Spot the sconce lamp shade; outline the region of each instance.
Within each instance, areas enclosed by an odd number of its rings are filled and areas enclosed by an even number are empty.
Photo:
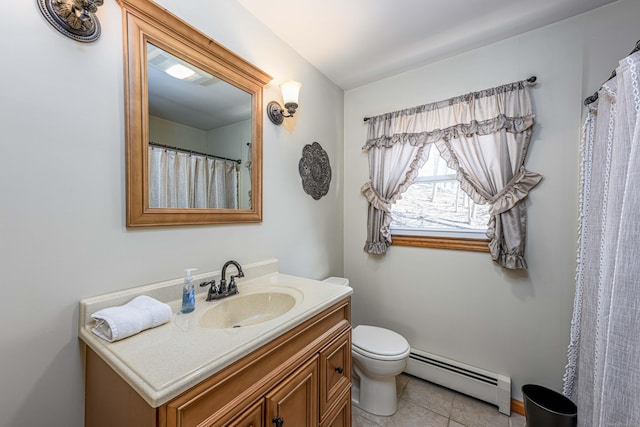
[[[281,125],[286,117],[293,117],[298,106],[298,102],[299,92],[302,85],[301,83],[293,81],[286,81],[280,84],[280,86],[282,92],[284,104],[284,108],[286,108],[288,115],[286,115],[284,110],[280,104],[276,101],[271,101],[267,106],[267,114],[272,123],[277,125]]]
[[[292,103],[298,105],[299,92],[302,85],[301,83],[294,81],[286,81],[282,83],[281,82],[280,86],[283,96],[283,100],[285,105]]]

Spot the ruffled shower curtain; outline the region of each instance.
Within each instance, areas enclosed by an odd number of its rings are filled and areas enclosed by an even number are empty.
[[[236,162],[150,146],[148,150],[149,160],[149,207],[154,208],[215,208],[238,209],[238,175]]]
[[[598,101],[590,105],[586,117],[581,145],[582,155],[582,186],[580,194],[580,236],[578,245],[576,289],[567,367],[564,379],[564,394],[575,402],[578,408],[578,425],[586,427],[640,426],[640,284],[640,222],[637,217],[640,209],[640,84],[638,73],[640,66],[640,51],[621,61],[616,71],[616,78],[606,82],[598,92]]]
[[[529,172],[524,167],[534,120],[528,87],[530,83],[525,80],[457,97],[451,99],[370,118],[367,142],[363,148],[369,152],[370,179],[360,189],[369,202],[366,253],[383,254],[391,244],[391,206],[415,180],[419,170],[428,159],[430,148],[434,144],[451,169],[455,170],[461,188],[477,204],[489,204],[490,219],[487,234],[490,240],[489,248],[493,260],[505,268],[522,269],[527,267],[524,257],[526,222],[526,212],[523,200],[542,178],[539,174]]]

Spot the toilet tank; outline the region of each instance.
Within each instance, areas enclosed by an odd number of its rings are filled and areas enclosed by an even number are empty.
[[[349,280],[348,278],[338,277],[329,277],[323,280],[323,282],[325,282],[339,285],[348,286],[349,284]]]

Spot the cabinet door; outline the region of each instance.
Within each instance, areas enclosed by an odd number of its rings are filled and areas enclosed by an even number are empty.
[[[321,427],[351,427],[351,389],[347,388],[343,394],[338,399],[335,406],[329,411],[326,417],[321,423]]]
[[[238,417],[226,425],[226,427],[264,427],[264,404],[262,400],[253,406]]]
[[[266,427],[318,427],[318,357],[316,356],[285,379],[266,395]]]
[[[322,422],[327,415],[327,412],[335,403],[347,389],[351,388],[351,331],[346,331],[327,346],[320,353],[320,412]]]

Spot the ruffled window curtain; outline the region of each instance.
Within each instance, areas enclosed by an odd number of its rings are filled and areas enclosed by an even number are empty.
[[[490,221],[488,227],[489,247],[493,260],[503,267],[513,269],[525,269],[527,265],[524,257],[526,222],[526,212],[523,200],[542,179],[541,175],[526,170],[524,165],[531,136],[534,119],[528,87],[530,83],[525,80],[457,97],[451,99],[369,118],[368,139],[363,149],[368,151],[370,180],[360,189],[369,202],[366,253],[383,254],[391,244],[391,220],[390,207],[415,180],[420,169],[428,159],[431,146],[435,145],[451,169],[455,170],[461,188],[477,204],[489,204]]]
[[[578,426],[640,426],[640,411],[637,406],[640,393],[640,268],[640,223],[637,216],[640,211],[640,83],[640,51],[621,61],[616,71],[616,78],[609,81],[599,90],[597,103],[590,105],[585,122],[581,146],[582,156],[580,203],[580,235],[578,245],[576,288],[567,366],[564,379],[564,394],[578,405]]]
[[[238,177],[236,162],[160,148],[149,147],[149,206],[153,208],[217,208],[238,209]]]

